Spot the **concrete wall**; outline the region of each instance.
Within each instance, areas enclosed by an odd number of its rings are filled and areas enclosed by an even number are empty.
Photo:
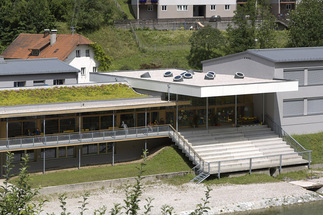
[[[44,80],[46,84],[50,86],[53,85],[53,81],[57,79],[64,79],[65,81],[65,85],[70,84],[77,84],[78,73],[55,73],[53,74],[47,74],[27,75],[7,76],[0,76],[0,87],[3,88],[10,87],[14,87],[14,82],[19,81],[25,81],[26,83],[26,87],[34,86],[34,81],[40,81]]]
[[[233,75],[237,72],[241,72],[245,74],[245,76],[250,77],[270,79],[274,78],[274,64],[270,62],[260,58],[246,54],[238,54],[227,57],[219,58],[213,61],[212,60],[204,63],[203,66],[203,72],[213,71],[216,73]]]
[[[78,83],[88,83],[90,79],[89,74],[91,72],[93,72],[93,67],[99,68],[98,67],[98,61],[97,63],[94,59],[94,52],[92,48],[87,45],[81,45],[76,48],[76,49],[72,51],[70,55],[66,58],[65,62],[74,67],[80,70],[81,70],[82,67],[85,67],[85,75],[81,75],[81,73],[79,73],[78,79]],[[76,50],[80,50],[80,57],[76,57]],[[90,50],[90,57],[86,57],[86,50]]]

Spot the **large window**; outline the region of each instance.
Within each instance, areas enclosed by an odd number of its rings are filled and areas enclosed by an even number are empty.
[[[323,98],[317,98],[313,99],[308,99],[307,108],[308,114],[323,114]]]
[[[36,80],[38,81],[33,81],[33,86],[44,86],[45,84],[45,80]]]
[[[304,114],[304,100],[287,100],[283,102],[283,115],[284,117],[297,116],[303,116]]]
[[[64,79],[57,79],[53,81],[53,85],[64,85],[65,81]]]
[[[294,80],[298,80],[299,84],[299,86],[303,86],[304,84],[304,70],[294,70],[292,71],[284,71],[284,77],[285,79]]]
[[[319,69],[314,69],[308,70],[308,85],[323,85],[323,68]]]
[[[177,5],[177,11],[187,11],[188,9],[188,5]]]

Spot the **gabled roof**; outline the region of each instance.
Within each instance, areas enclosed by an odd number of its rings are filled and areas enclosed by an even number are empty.
[[[234,56],[244,56],[247,54],[253,55],[267,60],[274,63],[293,62],[316,61],[323,61],[323,47],[304,47],[300,48],[286,48],[264,49],[249,49],[246,51],[234,54],[208,60],[202,61],[202,64],[215,61],[221,61],[222,59],[226,59],[230,58]]]
[[[21,75],[42,74],[65,73],[75,73],[79,72],[79,70],[56,58],[52,58],[50,59],[22,59],[8,60],[0,61],[0,76],[11,75]]]
[[[3,57],[6,59],[24,59],[47,58],[57,58],[60,60],[64,61],[73,50],[79,45],[86,45],[93,44],[93,42],[81,35],[77,34],[57,34],[56,41],[52,47],[50,44],[50,35],[44,36],[44,34],[30,34],[22,33],[5,49],[1,55]],[[32,56],[31,53],[32,49],[36,49],[41,50],[39,56]]]

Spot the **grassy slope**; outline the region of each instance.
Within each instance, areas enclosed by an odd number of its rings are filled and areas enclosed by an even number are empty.
[[[64,171],[52,173],[48,173],[44,175],[31,174],[31,183],[32,187],[43,186],[41,187],[78,183],[92,181],[104,180],[121,178],[132,177],[137,176],[138,172],[137,168],[141,165],[137,163],[128,164],[113,166],[105,166],[89,168],[85,168],[80,170]],[[186,158],[184,158],[172,147],[166,147],[155,156],[151,159],[147,161],[144,170],[144,175],[148,175],[155,174],[175,172],[182,171],[189,171],[191,167],[187,163]]]
[[[314,164],[317,163],[323,163],[323,132],[319,132],[321,133],[310,134],[302,135],[293,135],[294,138],[303,146],[307,149],[310,150],[312,150],[312,161]]]
[[[65,102],[82,101],[97,100],[116,99],[127,98],[142,97],[145,95],[138,94],[126,85],[121,85],[116,84],[112,85],[106,85],[86,87],[69,87],[41,89],[22,89],[17,91],[13,90],[7,91],[0,91],[0,106],[21,105],[30,104],[53,103]]]
[[[132,13],[131,12],[131,8],[130,10],[131,5],[127,3],[130,1],[129,0],[117,0],[117,1],[119,4],[121,8],[121,10],[127,14],[128,19],[134,19],[134,17]]]

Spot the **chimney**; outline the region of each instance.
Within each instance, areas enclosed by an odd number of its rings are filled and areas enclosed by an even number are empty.
[[[50,30],[48,29],[44,29],[44,38],[48,36],[50,34]]]
[[[57,31],[58,30],[55,29],[51,30],[50,45],[53,46],[54,45],[56,41]]]

